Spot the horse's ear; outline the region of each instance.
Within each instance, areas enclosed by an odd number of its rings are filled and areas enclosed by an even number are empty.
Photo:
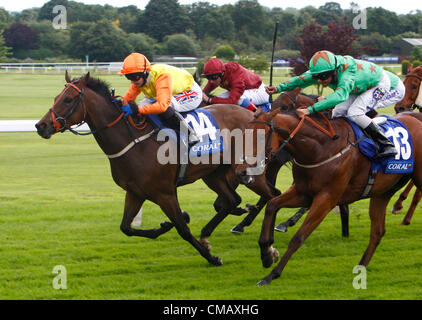
[[[276,108],[270,112],[269,115],[270,119],[271,119],[276,116],[279,112],[280,111],[279,108]]]
[[[410,73],[413,69],[413,65],[411,62],[408,67],[407,73]]]
[[[82,87],[86,85],[90,78],[90,73],[89,71],[86,75],[81,78],[80,83]]]
[[[301,91],[301,89],[302,88],[299,87],[295,88],[292,92],[295,97],[299,95]]]
[[[65,75],[65,79],[67,83],[70,83],[71,81],[71,79],[69,75],[67,70],[66,69]]]

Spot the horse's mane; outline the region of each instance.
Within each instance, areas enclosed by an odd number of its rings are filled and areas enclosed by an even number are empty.
[[[110,84],[105,81],[98,78],[93,78],[91,76],[86,84],[87,87],[92,90],[106,99],[106,100],[111,102],[113,99],[110,88]]]

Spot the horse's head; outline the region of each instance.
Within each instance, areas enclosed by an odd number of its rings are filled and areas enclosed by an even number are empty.
[[[403,99],[395,105],[395,112],[398,113],[406,111],[412,111],[416,106],[420,110],[422,107],[422,66],[414,68],[410,68],[407,75],[404,81],[405,89],[405,95]]]
[[[261,112],[255,115],[254,120],[250,121],[246,130],[245,137],[252,137],[252,145],[249,141],[245,141],[245,154],[241,160],[242,161],[236,168],[236,174],[240,182],[246,185],[250,185],[254,183],[254,176],[259,175],[264,173],[265,167],[268,160],[278,148],[279,144],[279,139],[273,134],[278,133],[279,128],[274,127],[273,119],[280,111],[276,109],[268,113]],[[248,132],[252,133],[251,136]],[[286,161],[290,159],[287,158]],[[287,130],[286,133],[288,135]]]
[[[61,93],[55,98],[53,106],[49,110],[39,122],[35,126],[39,135],[44,138],[48,139],[54,134],[58,132],[62,132],[69,128],[73,125],[82,123],[85,119],[86,115],[86,109],[84,105],[83,98],[86,84],[89,79],[89,72],[84,76],[72,82],[69,75],[66,70],[65,78],[66,82],[65,87]]]
[[[273,110],[277,108],[278,109],[282,111],[288,111],[296,109],[298,106],[298,101],[301,90],[300,88],[299,88],[294,89],[294,90],[286,92],[282,92],[273,102],[271,107]]]

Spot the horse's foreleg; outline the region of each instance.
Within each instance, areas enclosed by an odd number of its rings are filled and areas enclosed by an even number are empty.
[[[342,205],[339,205],[341,221],[342,229],[342,236],[345,237],[349,237],[349,206],[346,204]]]
[[[161,197],[160,198],[158,203],[163,211],[168,217],[176,228],[178,232],[181,237],[192,245],[200,254],[212,264],[217,266],[222,265],[222,261],[220,258],[211,255],[207,247],[205,246],[193,236],[186,222],[178,203],[176,195],[171,196]]]
[[[251,225],[254,220],[259,213],[268,201],[268,197],[260,197],[260,198],[257,204],[253,206],[251,204],[248,209],[248,214],[241,222],[231,229],[231,232],[237,234],[242,234],[244,231],[244,227]]]
[[[273,181],[275,184],[275,177],[271,176],[276,174],[278,171],[272,170],[276,172],[270,174],[271,178],[268,182],[264,175],[258,176],[255,179],[255,183],[246,186],[260,196],[258,203],[254,206],[250,206],[248,210],[248,215],[237,225],[231,229],[231,232],[239,234],[243,232],[245,226],[251,225],[255,218],[270,199],[281,194],[281,192],[275,188],[272,184]],[[279,165],[275,169],[279,170]]]
[[[283,232],[287,232],[288,228],[289,227],[294,226],[300,219],[308,209],[306,208],[301,208],[290,218],[288,220],[281,223],[274,228],[276,231]]]
[[[405,189],[400,195],[398,199],[394,204],[392,211],[393,214],[398,214],[402,211],[403,207],[403,201],[405,201],[414,185],[414,184],[411,180],[407,185]]]
[[[391,197],[385,198],[371,198],[369,211],[371,222],[370,242],[360,262],[360,265],[367,266],[383,236],[385,233],[385,218],[386,208],[389,201]]]
[[[413,197],[412,202],[407,213],[402,222],[402,225],[409,225],[411,221],[413,214],[416,208],[422,197],[422,192],[419,190],[421,189],[416,189],[415,193]]]
[[[126,194],[124,213],[120,228],[122,232],[128,236],[137,236],[149,238],[154,239],[163,234],[169,231],[174,225],[168,222],[161,223],[161,227],[158,229],[140,230],[142,229],[134,229],[131,224],[135,216],[137,215],[145,200],[145,198],[138,197],[128,190]]]
[[[332,208],[334,208],[337,203],[337,199],[332,199],[329,192],[315,196],[306,219],[291,240],[285,253],[277,266],[273,269],[269,275],[268,275],[257,284],[260,286],[270,284],[273,279],[280,277],[283,270],[293,253],[296,252],[307,238],[326,216]],[[269,204],[273,201],[271,200]]]
[[[265,211],[265,215],[262,226],[261,233],[259,240],[259,244],[261,249],[261,259],[264,267],[270,267],[274,260],[274,249],[271,247],[274,241],[274,227],[276,215],[278,210],[283,207],[290,207],[295,208],[300,207],[304,207],[308,204],[306,198],[302,195],[297,192],[295,184],[293,184],[285,193],[281,195],[271,199],[268,203]]]
[[[231,181],[229,177],[230,173],[226,173],[221,171],[210,176],[204,177],[203,180],[207,185],[207,186],[218,194],[218,197],[214,204],[214,207],[217,213],[208,223],[201,231],[201,243],[206,246],[210,251],[211,245],[208,240],[208,239],[217,226],[226,218],[228,214],[234,210],[241,202],[241,198],[234,189],[238,184]]]

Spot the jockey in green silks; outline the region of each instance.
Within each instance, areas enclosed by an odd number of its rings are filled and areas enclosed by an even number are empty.
[[[363,129],[364,133],[372,139],[379,147],[377,157],[388,157],[397,154],[394,144],[386,137],[382,129],[367,116],[366,112],[373,112],[377,109],[397,103],[404,97],[405,88],[400,78],[394,74],[370,62],[356,59],[350,56],[335,55],[328,51],[317,51],[309,61],[309,70],[301,75],[290,79],[276,87],[272,86],[266,87],[267,93],[272,94],[284,91],[289,91],[298,87],[303,88],[319,83],[324,87],[329,87],[335,91],[326,97],[320,97],[318,102],[307,108],[296,109],[297,114],[301,117],[320,111],[333,108],[332,114],[333,118],[340,117],[347,117]]]

